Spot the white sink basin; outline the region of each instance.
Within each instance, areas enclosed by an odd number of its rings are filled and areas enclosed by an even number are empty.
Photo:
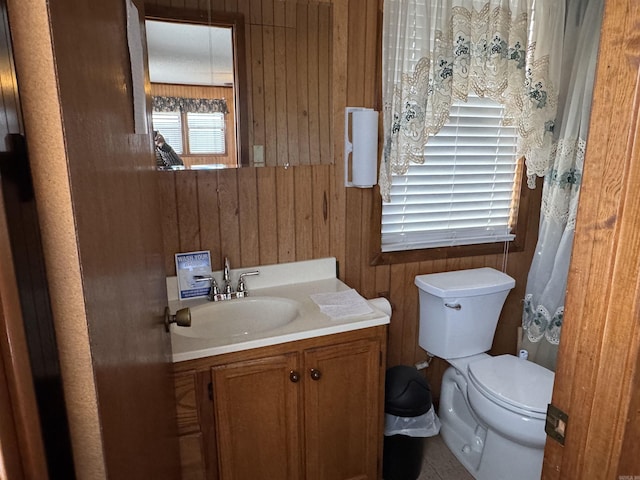
[[[300,316],[300,304],[293,300],[275,297],[248,297],[244,298],[209,303],[190,308],[192,323],[190,327],[180,327],[173,324],[172,333],[191,338],[231,338],[244,337],[255,333],[268,331],[286,325]]]

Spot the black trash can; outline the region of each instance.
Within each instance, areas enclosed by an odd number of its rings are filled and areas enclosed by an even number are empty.
[[[432,398],[429,386],[425,378],[412,366],[399,365],[388,369],[386,373],[385,388],[385,414],[401,417],[415,417],[426,414],[432,406]],[[398,434],[384,437],[383,468],[383,480],[415,480],[419,477],[423,458],[424,438]]]

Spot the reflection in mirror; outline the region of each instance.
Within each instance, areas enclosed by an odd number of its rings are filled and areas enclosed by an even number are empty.
[[[210,168],[236,167],[238,163],[236,155],[235,86],[233,43],[233,28],[228,26],[214,26],[147,20],[146,28],[153,109],[152,114],[153,129],[155,133],[156,156],[159,169]]]
[[[242,166],[265,166],[333,163],[331,78],[332,64],[332,3],[327,1],[281,0],[270,2],[234,2],[235,10],[222,0],[199,1],[200,8],[160,6],[161,0],[145,0],[151,86],[154,129],[160,133],[157,144],[163,150],[173,149],[184,165],[170,169],[223,168]]]

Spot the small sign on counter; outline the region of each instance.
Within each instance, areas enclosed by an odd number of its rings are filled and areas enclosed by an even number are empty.
[[[200,275],[207,276],[211,275],[211,266],[210,251],[198,251],[194,252],[181,253],[175,254],[177,281],[178,279],[179,300],[190,299],[208,296],[211,283],[207,280],[195,280],[194,276]]]

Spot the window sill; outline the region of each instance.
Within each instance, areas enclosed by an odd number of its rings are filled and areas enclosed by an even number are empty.
[[[389,252],[382,252],[375,254],[370,263],[371,266],[407,263],[454,258],[477,256],[500,254],[505,251],[505,242],[494,243],[434,248]],[[524,250],[524,246],[516,239],[507,243],[508,252],[518,252]]]

